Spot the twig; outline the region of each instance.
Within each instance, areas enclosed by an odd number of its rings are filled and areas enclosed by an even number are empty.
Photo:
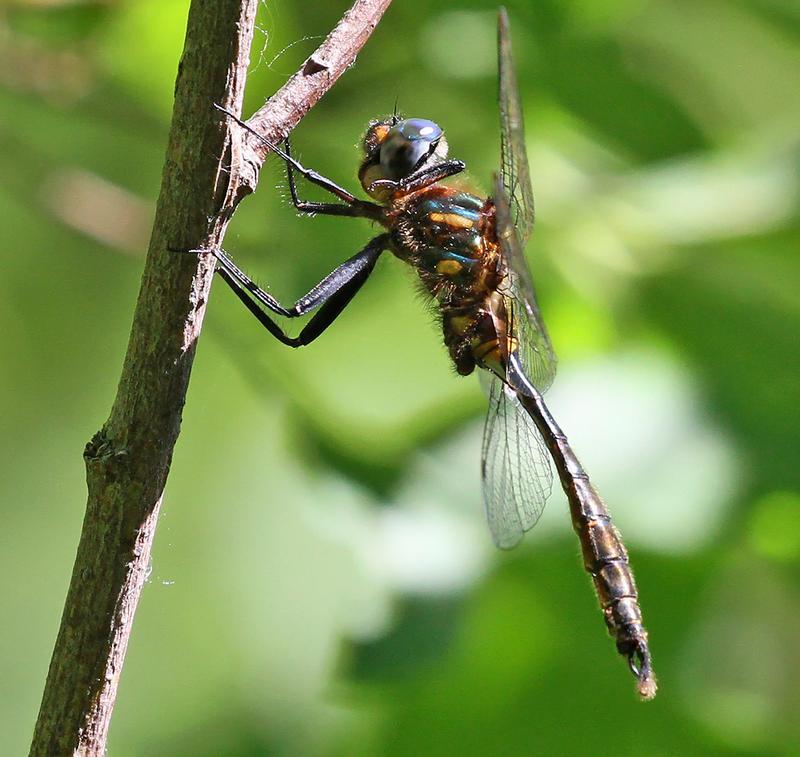
[[[358,53],[371,35],[392,0],[357,0],[331,33],[303,65],[267,103],[248,119],[247,124],[272,144],[280,143],[342,74],[354,64]],[[239,133],[242,151],[236,164],[239,170],[233,179],[228,208],[231,212],[242,198],[255,189],[259,172],[268,151],[263,142],[248,135]]]
[[[258,0],[192,0],[176,86],[173,118],[157,211],[118,392],[108,420],[86,447],[88,499],[79,546],[31,747],[31,755],[103,755],[120,676],[136,607],[147,573],[160,504],[178,434],[191,367],[213,275],[213,259],[169,253],[169,247],[184,244],[205,249],[221,246],[227,224],[239,200],[255,187],[263,154],[248,158],[248,181],[238,181],[241,144],[229,137],[228,125],[212,107],[215,102],[240,113]],[[332,85],[353,61],[391,0],[358,0],[325,42],[300,70],[258,113],[257,127],[278,138],[286,134]]]

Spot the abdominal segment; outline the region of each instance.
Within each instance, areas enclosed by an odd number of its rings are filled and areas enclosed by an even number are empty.
[[[460,307],[452,306],[442,308],[442,323],[445,342],[459,374],[464,375],[470,374],[476,366],[489,370],[502,378],[506,375],[507,357],[515,348],[515,341],[507,330],[505,321],[497,316],[495,300],[500,299],[496,293],[492,293],[484,302],[477,306],[473,302]]]

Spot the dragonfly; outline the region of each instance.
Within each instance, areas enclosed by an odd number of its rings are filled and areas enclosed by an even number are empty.
[[[585,570],[591,575],[608,630],[635,677],[639,696],[653,699],[657,685],[629,555],[604,503],[542,398],[556,375],[556,357],[536,299],[533,280],[523,251],[534,225],[534,201],[526,150],[522,107],[512,55],[508,16],[501,8],[498,21],[498,50],[501,162],[489,199],[441,182],[464,171],[465,162],[448,157],[448,143],[441,127],[428,119],[393,116],[371,122],[365,135],[358,179],[369,200],[364,200],[293,158],[288,137],[281,146],[271,143],[232,113],[218,106],[228,118],[285,161],[292,203],[299,213],[367,218],[384,229],[359,252],[345,261],[290,307],[286,307],[243,272],[223,249],[194,251],[215,254],[217,272],[246,307],[273,336],[291,348],[310,344],[332,324],[369,278],[380,255],[387,250],[416,270],[422,287],[437,306],[446,347],[458,373],[466,376],[478,369],[486,377],[489,399],[482,448],[483,499],[492,537],[499,548],[511,548],[537,523],[552,488],[552,461],[569,504],[572,524],[580,542]],[[318,202],[299,198],[296,175],[330,193],[332,201]],[[274,319],[275,315],[293,319],[314,312],[297,337],[289,336]]]

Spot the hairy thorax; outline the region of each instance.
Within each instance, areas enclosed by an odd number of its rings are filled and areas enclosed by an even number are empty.
[[[489,232],[493,225],[494,207],[492,203],[469,193],[443,186],[433,186],[394,201],[390,212],[393,216],[392,235],[396,255],[410,264],[416,269],[425,288],[443,305],[459,301],[478,299],[495,286],[494,273],[497,266],[496,245],[490,241]]]
[[[505,337],[497,332],[499,311],[502,307],[502,299],[497,292],[504,275],[494,235],[494,204],[469,193],[448,187],[434,186],[395,200],[390,207],[393,252],[415,268],[425,290],[436,300],[441,317],[445,341],[458,372],[465,375],[471,373],[477,365],[501,370],[500,340]]]

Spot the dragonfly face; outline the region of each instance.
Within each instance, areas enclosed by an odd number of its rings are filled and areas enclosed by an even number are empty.
[[[390,197],[386,185],[374,184],[379,181],[396,181],[404,179],[424,169],[447,160],[448,145],[441,128],[432,121],[424,119],[401,119],[393,118],[374,122],[369,127],[363,141],[365,156],[358,173],[362,186],[369,195],[382,202]]]
[[[285,307],[246,276],[222,250],[214,250],[222,277],[263,326],[282,342],[294,348],[308,344],[329,327],[367,280],[381,252],[388,249],[415,269],[426,292],[434,299],[441,319],[445,344],[460,375],[481,367],[488,378],[489,408],[486,419],[482,455],[483,496],[493,540],[502,548],[513,547],[538,520],[551,490],[553,462],[569,504],[573,526],[580,540],[585,567],[595,586],[608,629],[637,678],[640,696],[652,699],[656,690],[647,637],[627,552],[604,504],[544,402],[543,395],[555,376],[556,358],[536,300],[531,274],[523,250],[533,228],[534,204],[526,152],[521,103],[512,60],[507,16],[501,9],[498,34],[501,141],[501,171],[495,178],[493,196],[486,199],[440,183],[463,170],[465,163],[447,158],[448,148],[442,129],[431,120],[390,118],[371,123],[364,139],[364,156],[358,173],[363,189],[378,203],[360,200],[330,180],[296,162],[289,152],[267,142],[245,123],[230,115],[286,161],[290,190],[295,207],[303,213],[366,217],[382,225],[385,230],[290,307]],[[333,194],[340,202],[323,203],[300,200],[295,184],[295,172]],[[292,318],[318,310],[297,337],[288,337],[266,311]]]

